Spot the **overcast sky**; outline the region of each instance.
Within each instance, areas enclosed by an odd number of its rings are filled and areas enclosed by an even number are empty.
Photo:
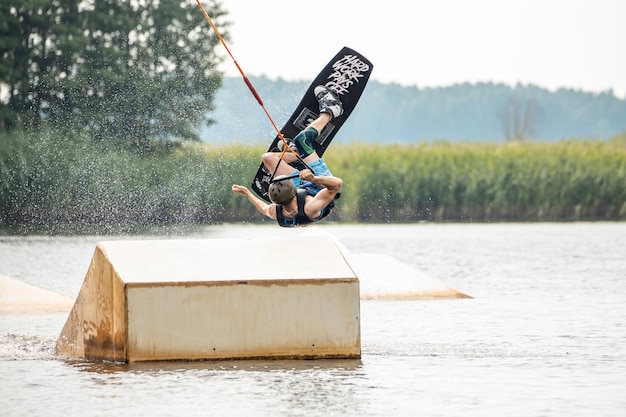
[[[618,0],[506,0],[324,0],[312,1],[290,0],[220,0],[231,21],[229,48],[246,75],[262,75],[290,80],[310,80],[342,46],[349,46],[367,57],[374,63],[373,80],[423,87],[443,86],[466,82],[488,82],[533,84],[553,90],[563,87],[595,92],[611,90],[620,98],[626,98],[626,1]],[[239,76],[236,66],[229,57],[220,68],[228,75]]]

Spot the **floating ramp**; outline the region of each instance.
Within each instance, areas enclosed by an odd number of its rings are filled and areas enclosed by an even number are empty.
[[[81,289],[57,342],[56,353],[67,357],[125,362],[165,360],[197,360],[253,358],[359,358],[361,353],[359,280],[332,238],[325,236],[303,236],[269,239],[146,240],[101,242],[97,245]]]
[[[4,276],[0,276],[0,313],[10,312],[15,313],[65,312],[70,310],[74,302],[72,298],[41,288]]]
[[[397,301],[408,300],[446,299],[468,298],[472,297],[435,279],[395,258],[387,255],[374,253],[362,253],[356,254],[344,252],[349,264],[357,273],[360,283],[360,300],[393,300]]]
[[[347,260],[352,269],[356,272],[360,283],[360,300],[393,300],[397,301],[406,300],[447,299],[473,298],[472,297],[430,276],[391,256],[378,253],[354,253],[349,250],[337,239],[321,228],[313,226],[302,232],[307,236],[325,236],[333,238]]]

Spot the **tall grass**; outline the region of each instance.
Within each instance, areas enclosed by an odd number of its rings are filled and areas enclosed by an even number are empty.
[[[626,135],[606,142],[577,140],[555,143],[459,144],[441,143],[394,146],[352,144],[334,145],[324,156],[333,173],[345,179],[342,197],[328,220],[358,222],[469,221],[531,221],[626,220]],[[63,138],[48,134],[33,135],[14,134],[0,137],[0,217],[2,224],[16,231],[45,231],[50,233],[92,231],[101,232],[131,230],[148,225],[177,224],[205,224],[229,221],[261,221],[262,217],[244,198],[229,191],[232,183],[249,185],[259,165],[263,148],[237,145],[221,146],[190,144],[166,150],[156,148],[151,152],[138,155],[97,144],[81,137]]]
[[[352,146],[336,148],[325,158],[337,175],[343,176],[347,186],[351,185],[342,214],[343,218],[364,221],[468,220],[485,221],[519,220],[524,221],[559,220],[609,220],[626,219],[626,145],[624,139],[620,137],[608,142],[592,141],[567,141],[555,143],[515,142],[504,144],[458,144],[442,143],[407,146]]]

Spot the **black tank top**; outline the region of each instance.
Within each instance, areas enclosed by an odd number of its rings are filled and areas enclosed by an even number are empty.
[[[319,217],[312,219],[305,214],[304,207],[308,193],[306,189],[300,188],[296,189],[297,209],[297,215],[293,218],[286,218],[283,214],[283,209],[282,205],[276,205],[276,216],[278,224],[282,227],[297,227],[306,226],[318,221],[329,215],[330,211],[334,206],[334,200],[337,200],[341,195],[341,193],[337,193],[332,201],[327,206],[323,208]]]
[[[276,205],[276,216],[278,223],[281,227],[297,227],[309,225],[313,223],[323,217],[323,215],[316,219],[312,219],[307,216],[304,211],[304,207],[308,193],[305,189],[300,189],[300,188],[296,190],[297,207],[297,212],[296,216],[292,218],[288,218],[283,215],[283,209],[282,205]]]

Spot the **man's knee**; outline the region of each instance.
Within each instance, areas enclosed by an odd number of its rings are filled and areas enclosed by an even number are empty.
[[[265,165],[271,164],[272,162],[274,165],[279,158],[275,153],[269,152],[267,152],[262,155],[262,160]]]

